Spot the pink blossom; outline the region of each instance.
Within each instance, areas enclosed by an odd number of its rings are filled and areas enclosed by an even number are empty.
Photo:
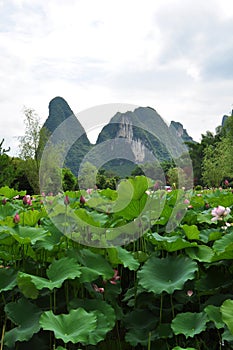
[[[80,198],[80,204],[85,204],[86,200],[84,196],[81,195]]]
[[[69,198],[67,194],[64,199],[64,203],[66,206],[69,205],[70,201],[69,202]]]
[[[193,295],[193,291],[192,290],[188,290],[187,292],[187,296],[191,297]]]
[[[211,220],[212,221],[222,220],[223,218],[223,217],[227,216],[230,212],[231,211],[230,208],[226,207],[226,208],[222,206],[219,206],[215,208],[211,211],[211,213],[213,217]]]
[[[16,213],[13,219],[13,221],[16,225],[17,224],[20,222],[20,217],[18,213]]]
[[[30,195],[25,195],[23,198],[23,204],[28,205],[32,205],[32,201]]]
[[[3,198],[2,200],[2,204],[5,205],[7,202],[6,198]]]
[[[226,178],[224,182],[225,186],[229,186],[229,182]]]
[[[102,295],[104,292],[104,288],[103,287],[99,287],[95,284],[92,285],[94,290],[97,292],[101,293]]]
[[[190,202],[187,198],[184,200],[184,204],[189,204]]]
[[[117,281],[120,280],[120,276],[118,274],[118,270],[116,269],[114,269],[114,275],[109,281],[110,283],[115,285],[116,283],[117,285]]]
[[[86,191],[87,194],[91,195],[91,194],[93,190],[94,189],[88,188]]]

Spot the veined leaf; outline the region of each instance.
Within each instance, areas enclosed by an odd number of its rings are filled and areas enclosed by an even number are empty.
[[[36,333],[40,330],[39,319],[42,312],[37,306],[31,303],[27,299],[22,298],[15,302],[8,303],[5,307],[5,311],[9,319],[18,326],[9,331],[5,333],[4,341],[5,345],[11,348],[15,345],[16,341],[27,341]]]
[[[200,333],[206,329],[206,324],[208,321],[207,315],[203,312],[199,313],[195,313],[187,312],[185,313],[181,313],[176,315],[176,316],[172,321],[171,328],[172,326],[173,331],[176,335],[181,334],[183,334],[187,337],[194,337],[195,335]]]
[[[54,315],[52,311],[48,311],[43,313],[40,318],[40,323],[41,327],[45,330],[53,331],[57,339],[62,339],[66,343],[71,342],[75,344],[79,342],[83,344],[89,344],[89,337],[91,333],[95,331],[97,324],[97,318],[95,314],[86,312],[83,308],[77,308],[79,309],[72,310],[67,314]]]
[[[194,279],[196,272],[198,268],[196,263],[190,259],[182,256],[174,257],[176,256],[169,256],[165,258],[161,259],[158,258],[153,254],[147,261],[142,268],[138,273],[139,282],[147,291],[152,292],[156,294],[160,294],[164,291],[171,294],[176,290],[183,289],[184,284],[187,280]]]

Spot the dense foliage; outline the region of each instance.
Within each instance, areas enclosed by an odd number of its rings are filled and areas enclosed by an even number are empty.
[[[117,192],[109,189],[67,192],[63,195],[27,196],[25,192],[19,192],[7,187],[0,188],[0,255],[1,259],[0,276],[0,305],[2,350],[17,349],[58,349],[137,349],[206,350],[233,349],[233,269],[232,265],[233,253],[233,195],[231,190],[204,191],[192,193],[182,190],[167,192],[162,189],[150,190],[144,177],[137,177],[130,182],[136,192],[125,209],[113,212],[107,209],[117,198]],[[136,219],[146,202],[142,223],[138,228],[140,232],[139,237],[126,245],[102,248],[83,246],[68,235],[63,235],[54,222],[54,217],[66,228],[69,221],[68,208],[73,210],[78,218],[82,218],[87,225],[105,228],[118,227]],[[177,224],[169,233],[166,225],[176,204],[177,197],[182,199],[176,214]],[[180,210],[185,208],[185,215],[181,221]]]

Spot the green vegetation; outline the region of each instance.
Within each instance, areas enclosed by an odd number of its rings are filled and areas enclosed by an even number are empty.
[[[114,349],[183,349],[206,350],[233,349],[233,317],[232,270],[233,248],[232,242],[233,230],[233,193],[229,190],[204,191],[192,193],[182,190],[174,190],[169,193],[163,190],[149,191],[149,185],[144,177],[137,177],[123,184],[122,191],[100,190],[67,192],[63,195],[51,196],[26,196],[26,192],[19,192],[5,186],[0,189],[0,249],[1,253],[0,280],[0,321],[2,345],[2,350],[25,349],[82,349],[89,350],[96,348],[101,350]],[[89,242],[95,246],[96,238],[90,234],[102,229],[106,231],[105,240],[110,238],[111,228],[116,227],[114,241],[121,232],[120,228],[139,217],[142,209],[143,220],[150,225],[141,224],[138,233],[128,232],[134,239],[123,246],[87,247],[79,242],[80,235],[86,240],[85,227],[89,230]],[[168,234],[166,227],[178,197],[181,198],[179,209],[186,208],[182,220],[177,219],[176,227]],[[116,198],[128,192],[133,188],[133,195],[125,208],[109,212],[109,207],[115,205]],[[75,232],[69,233],[70,221],[74,225],[74,216],[83,223],[77,226]],[[61,226],[68,234],[61,234]],[[163,206],[159,208],[163,197]]]

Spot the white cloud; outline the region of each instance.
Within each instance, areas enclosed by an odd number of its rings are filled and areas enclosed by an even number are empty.
[[[104,0],[33,0],[11,0],[0,2],[0,13],[2,20],[0,26],[0,104],[2,115],[0,126],[0,139],[5,136],[11,143],[11,137],[23,134],[23,118],[21,112],[23,105],[34,108],[44,121],[48,114],[49,100],[58,95],[64,97],[75,112],[100,104],[115,102],[122,102],[154,107],[166,120],[176,120],[182,122],[190,134],[196,139],[208,129],[214,129],[221,121],[221,116],[229,112],[232,101],[231,93],[233,85],[232,72],[233,38],[230,34],[233,29],[233,6],[230,0],[198,1],[185,1],[178,0],[158,1],[120,0],[116,2]]]

